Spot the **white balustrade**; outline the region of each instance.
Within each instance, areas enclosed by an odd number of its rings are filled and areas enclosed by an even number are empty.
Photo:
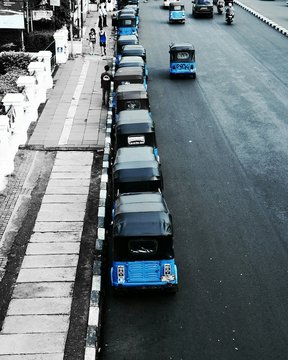
[[[43,62],[42,62],[34,61],[36,62],[31,62],[28,66],[28,70],[30,75],[36,74],[35,75],[37,82],[36,88],[37,90],[37,95],[38,101],[43,104],[46,100],[46,94],[47,88],[45,82],[45,66]]]

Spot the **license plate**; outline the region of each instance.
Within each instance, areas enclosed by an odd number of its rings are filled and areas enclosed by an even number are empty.
[[[141,145],[145,144],[145,137],[143,136],[128,136],[128,145]]]
[[[177,64],[176,67],[178,70],[190,70],[190,66],[186,64]]]

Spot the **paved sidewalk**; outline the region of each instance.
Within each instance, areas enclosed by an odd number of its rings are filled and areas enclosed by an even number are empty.
[[[288,5],[286,5],[286,0],[275,0],[271,1],[267,0],[235,0],[235,3],[243,8],[248,11],[255,16],[259,18],[259,19],[275,29],[288,37]]]
[[[100,76],[104,69],[104,65],[112,63],[114,45],[110,26],[105,28],[107,39],[107,56],[101,58],[98,38],[96,55],[89,55],[89,45],[86,36],[92,26],[98,31],[96,24],[98,17],[97,12],[90,12],[86,20],[84,31],[84,43],[83,56],[79,55],[60,66],[54,78],[54,86],[49,95],[43,111],[27,144],[22,149],[26,155],[25,170],[16,186],[17,191],[13,186],[3,193],[7,201],[4,202],[5,208],[0,209],[1,219],[5,220],[2,226],[0,244],[0,256],[1,264],[5,267],[8,253],[14,239],[28,212],[18,213],[17,203],[20,209],[24,200],[22,195],[26,194],[28,203],[33,188],[37,183],[38,173],[32,184],[30,179],[35,171],[33,164],[33,153],[35,159],[41,152],[28,150],[52,150],[57,152],[48,183],[15,285],[0,335],[0,359],[11,360],[63,360],[69,327],[73,290],[80,251],[80,243],[82,234],[91,178],[91,170],[93,162],[93,151],[104,151],[108,109],[102,106],[102,93],[100,85]],[[108,21],[111,26],[110,15]],[[30,183],[31,188],[26,191]],[[22,171],[22,165],[18,168]],[[5,247],[5,252],[1,251]]]

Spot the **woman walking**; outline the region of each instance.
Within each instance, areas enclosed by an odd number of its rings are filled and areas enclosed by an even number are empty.
[[[94,55],[95,53],[96,37],[96,32],[94,28],[91,28],[90,32],[89,33],[89,41],[90,51],[90,55]]]

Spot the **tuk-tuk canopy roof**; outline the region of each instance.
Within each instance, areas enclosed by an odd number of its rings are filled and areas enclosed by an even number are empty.
[[[122,81],[123,82],[127,81],[127,83],[129,83],[134,80],[135,81],[143,81],[143,71],[141,67],[135,67],[137,66],[131,67],[127,67],[122,67],[117,69],[114,76],[114,82],[118,82]]]
[[[136,4],[127,4],[129,5],[125,5],[123,9],[132,9],[137,13],[139,9],[139,6]]]
[[[183,42],[184,43],[173,43],[170,47],[170,52],[173,51],[195,51],[195,49],[193,45],[192,44]]]
[[[146,50],[142,45],[138,44],[136,45],[125,45],[122,50],[122,55],[125,56],[137,56],[146,57]]]
[[[142,57],[138,56],[123,56],[123,52],[122,55],[122,57],[120,61],[118,66],[121,67],[125,67],[129,66],[134,67],[139,66],[144,67],[145,63]]]
[[[133,146],[131,147],[125,147],[118,149],[113,167],[114,172],[115,171],[123,169],[129,169],[150,167],[151,168],[158,168],[159,164],[155,158],[155,156],[153,152],[153,148],[149,146]]]
[[[144,85],[142,84],[126,84],[124,85],[119,85],[117,89],[116,94],[117,100],[121,100],[138,99],[146,99],[148,98],[148,94],[146,89]]]
[[[163,197],[160,193],[152,192],[147,192],[145,193],[123,194],[118,197],[116,201],[115,214],[113,225],[114,236],[169,236],[173,236],[172,218]]]
[[[176,6],[181,6],[181,8],[184,8],[184,3],[180,2],[181,1],[178,1],[174,2],[170,2],[169,7],[173,9],[175,5]]]
[[[119,116],[116,124],[115,131],[118,134],[142,134],[155,132],[154,126],[154,122],[149,114],[148,110],[136,110],[132,111],[128,110],[124,110],[119,113]]]
[[[138,44],[139,42],[138,37],[136,35],[132,34],[130,35],[120,35],[117,41],[117,44],[119,45],[126,44],[124,45],[129,44]]]
[[[127,19],[135,19],[136,17],[136,15],[135,10],[131,9],[125,9],[125,12],[124,9],[122,10],[118,13],[118,20]]]
[[[136,110],[132,111],[128,110],[123,111],[119,112],[119,116],[116,124],[115,131],[118,134],[139,134],[150,133],[155,132],[154,126],[154,122],[149,114],[148,110]]]

